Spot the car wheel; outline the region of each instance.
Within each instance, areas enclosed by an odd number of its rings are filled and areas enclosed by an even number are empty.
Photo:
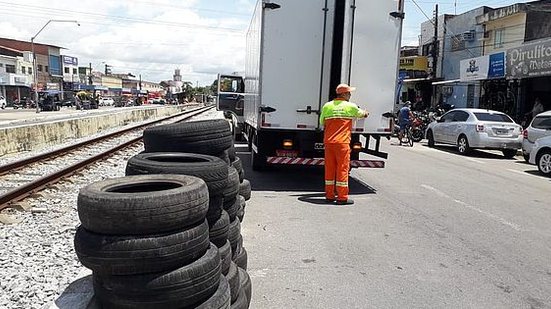
[[[517,152],[517,150],[515,149],[506,149],[502,151],[505,158],[510,159],[514,158],[516,156]]]
[[[434,137],[433,134],[432,130],[429,130],[427,134],[428,144],[429,147],[434,147],[435,145]]]
[[[538,166],[539,171],[544,175],[549,177],[550,175],[551,177],[551,150],[545,150],[541,152],[543,153],[538,154],[538,156],[536,162]]]
[[[467,137],[463,135],[461,135],[458,140],[457,147],[460,154],[465,155],[469,154],[471,150],[469,144]]]

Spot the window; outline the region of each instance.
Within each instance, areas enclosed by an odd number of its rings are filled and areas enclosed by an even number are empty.
[[[474,113],[477,119],[481,121],[497,122],[501,122],[512,123],[513,121],[510,117],[504,114],[498,113]]]
[[[26,74],[26,67],[22,66],[21,69],[22,74]]]
[[[64,72],[65,74],[69,74],[70,73],[70,69],[66,67],[65,69],[64,67]]]
[[[33,74],[33,71],[31,67],[28,68],[28,73],[29,75]]]
[[[453,120],[455,122],[465,122],[469,118],[469,114],[467,112],[461,111],[457,111]]]
[[[0,68],[4,66],[4,64],[2,63],[0,63]]]
[[[532,125],[533,128],[545,130],[551,130],[551,116],[538,116],[533,120]]]
[[[454,111],[450,112],[441,117],[441,122],[452,122],[455,117],[456,113],[457,112]]]
[[[77,75],[77,69],[75,68],[73,68],[73,75]]]
[[[16,70],[15,65],[11,65],[7,64],[5,66],[6,73],[16,73]]]
[[[494,48],[503,48],[504,38],[504,29],[494,30]]]
[[[39,72],[42,72],[43,70],[43,66],[41,65],[37,65],[37,68]]]
[[[49,73],[49,67],[47,66],[45,66],[45,72]]]

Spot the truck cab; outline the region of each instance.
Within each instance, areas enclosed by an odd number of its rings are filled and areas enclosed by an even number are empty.
[[[244,118],[244,96],[245,86],[243,77],[238,75],[226,75],[218,74],[218,87],[216,104],[217,110],[225,112],[224,113],[225,118],[231,122],[233,130],[234,136],[237,140],[241,137]]]

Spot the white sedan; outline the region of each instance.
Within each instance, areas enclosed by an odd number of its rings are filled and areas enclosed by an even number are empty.
[[[539,170],[543,175],[547,176],[551,176],[551,136],[547,136],[539,139],[535,142],[531,152],[530,151],[530,156],[529,163],[537,165]]]
[[[473,149],[489,149],[502,151],[506,158],[513,158],[521,147],[522,143],[522,127],[514,122],[508,115],[497,111],[478,109],[455,109],[448,112],[436,121],[431,123],[426,130],[426,137],[428,141],[429,147],[433,147],[436,143],[449,144],[456,146],[460,154],[466,155]]]

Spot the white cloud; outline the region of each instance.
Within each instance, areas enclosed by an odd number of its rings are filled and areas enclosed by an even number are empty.
[[[68,48],[63,53],[78,57],[81,65],[91,62],[94,69],[102,69],[105,63],[113,66],[112,72],[142,74],[143,79],[158,81],[171,78],[175,68],[181,68],[185,79],[203,85],[211,84],[218,72],[225,73],[244,70],[245,44],[245,32],[250,20],[250,14],[255,1],[251,0],[232,0],[233,5],[226,8],[233,9],[234,14],[212,14],[212,10],[198,9],[199,0],[176,1],[170,0],[132,0],[108,1],[80,0],[77,5],[73,1],[52,0],[47,3],[36,0],[25,0],[9,5],[0,3],[4,7],[0,11],[0,37],[28,40],[50,19],[69,19],[78,20],[81,25],[52,23],[37,37],[37,42],[61,46]]]

